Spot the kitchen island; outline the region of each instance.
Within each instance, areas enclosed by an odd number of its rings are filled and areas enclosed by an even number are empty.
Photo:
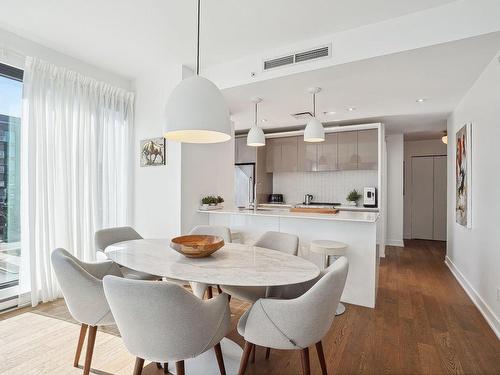
[[[258,210],[223,209],[208,211],[198,211],[209,216],[209,225],[222,225],[239,232],[243,243],[252,243],[266,231],[276,231],[296,234],[300,240],[299,256],[309,259],[319,266],[324,265],[322,256],[309,251],[309,243],[314,240],[331,240],[343,242],[348,245],[347,256],[349,263],[349,271],[344,292],[341,299],[344,302],[374,308],[377,294],[379,257],[376,241],[378,213],[368,212],[341,211],[336,214],[298,213],[285,210]]]

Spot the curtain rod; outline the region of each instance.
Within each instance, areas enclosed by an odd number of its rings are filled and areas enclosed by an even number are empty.
[[[15,55],[24,59],[25,57],[26,59],[26,55],[22,53],[12,49],[0,46],[0,56],[13,55]]]

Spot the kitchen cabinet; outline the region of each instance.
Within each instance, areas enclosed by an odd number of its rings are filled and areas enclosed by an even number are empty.
[[[339,170],[354,170],[358,169],[358,131],[349,131],[345,132],[338,132],[338,141],[337,145],[338,149],[337,162]]]
[[[277,172],[289,172],[298,171],[302,172],[321,171],[356,170],[378,170],[378,129],[369,129],[367,130],[351,131],[325,134],[325,142],[315,143],[304,142],[302,136],[267,139],[265,148],[266,152],[266,172],[270,173]]]
[[[317,144],[317,171],[334,171],[338,169],[338,133],[329,133],[325,135],[325,141]]]
[[[235,164],[242,163],[255,163],[257,158],[257,152],[256,147],[247,146],[246,141],[246,137],[235,138]]]
[[[305,142],[302,137],[298,138],[298,143],[297,170],[302,172],[317,171],[318,169],[318,144],[309,142]]]
[[[284,172],[297,171],[298,158],[298,141],[297,137],[287,137],[283,138],[275,138],[266,140],[266,149],[267,153],[266,160],[266,170],[268,173],[275,172]]]
[[[362,170],[377,170],[378,166],[378,129],[371,129],[369,130],[362,130],[358,131],[357,148],[358,160],[358,164],[357,169]]]

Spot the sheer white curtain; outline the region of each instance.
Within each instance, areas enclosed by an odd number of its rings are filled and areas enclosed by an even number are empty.
[[[21,285],[30,285],[32,305],[51,300],[61,296],[50,263],[50,253],[54,248],[63,247],[81,259],[91,260],[95,259],[94,236],[95,230],[104,227],[123,225],[129,222],[129,178],[134,94],[34,58],[27,58],[24,77],[22,132],[22,196],[21,200],[22,220],[22,256],[25,266],[20,271]]]

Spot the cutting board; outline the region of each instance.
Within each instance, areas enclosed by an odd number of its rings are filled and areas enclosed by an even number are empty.
[[[305,213],[311,213],[330,214],[335,214],[339,212],[339,209],[327,208],[292,208],[291,207],[290,212]]]

